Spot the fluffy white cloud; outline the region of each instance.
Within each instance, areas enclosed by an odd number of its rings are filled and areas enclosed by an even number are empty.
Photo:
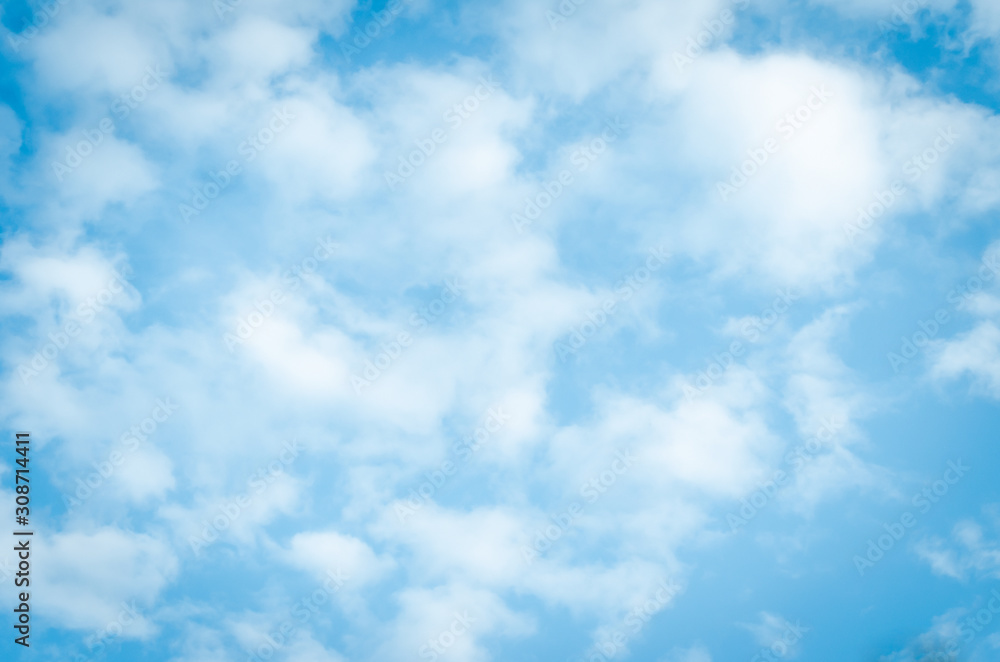
[[[973,328],[950,339],[935,342],[931,351],[931,377],[943,380],[952,380],[968,375],[973,379],[973,390],[996,399],[1000,398],[1000,302],[995,293],[1000,275],[1000,243],[994,242],[985,252],[979,269],[966,283],[970,293],[969,297],[962,302],[962,309],[970,313],[978,320]]]
[[[871,257],[869,253],[897,214],[915,209],[933,209],[947,201],[947,186],[975,177],[961,156],[972,156],[978,164],[996,164],[997,153],[972,138],[982,132],[992,134],[996,129],[993,119],[975,110],[922,97],[911,80],[897,74],[880,78],[856,68],[803,55],[775,54],[749,58],[724,50],[704,55],[682,72],[664,54],[651,80],[665,98],[675,102],[663,128],[646,128],[668,141],[684,166],[664,172],[669,179],[703,182],[695,203],[684,210],[690,221],[680,226],[680,246],[696,256],[713,255],[717,270],[726,275],[757,271],[780,285],[837,287]],[[858,213],[871,207],[876,211],[870,223]]]
[[[993,398],[1000,399],[1000,328],[990,320],[977,325],[973,330],[960,335],[942,346],[936,357],[932,372],[933,376],[952,379],[968,374],[974,378],[978,387]]]
[[[530,618],[512,610],[494,593],[458,584],[450,584],[431,589],[412,588],[401,591],[398,595],[400,610],[396,619],[387,629],[383,643],[376,654],[376,659],[402,659],[418,656],[430,657],[433,653],[461,662],[485,662],[491,658],[482,638],[489,636],[520,637],[534,632],[534,623]]]
[[[132,532],[110,527],[101,527],[90,533],[76,532],[59,532],[36,537],[35,578],[37,589],[33,594],[38,609],[66,627],[81,629],[103,630],[111,623],[117,621],[124,627],[123,637],[144,638],[155,634],[156,624],[144,610],[154,605],[164,587],[175,578],[179,567],[172,549],[157,536]],[[133,608],[137,612],[121,617],[123,605]]]
[[[1000,34],[1000,6],[989,0],[971,0],[972,14],[972,28],[974,32],[980,33],[995,38]]]
[[[578,101],[608,85],[637,74],[648,67],[651,55],[663,51],[680,51],[705,28],[704,21],[718,18],[723,11],[737,11],[748,3],[713,0],[656,2],[651,0],[636,2],[619,1],[597,4],[564,4],[569,10],[537,4],[529,1],[517,0],[501,6],[502,15],[491,19],[498,22],[506,36],[504,42],[521,62],[518,71],[525,83],[537,89],[554,89]],[[603,45],[601,49],[594,48],[595,42]]]
[[[292,564],[319,576],[324,576],[329,572],[343,571],[350,585],[359,587],[378,579],[394,565],[391,559],[378,557],[367,544],[356,538],[333,531],[299,533],[292,537],[286,558]]]
[[[924,539],[917,548],[918,555],[931,566],[935,573],[963,581],[971,576],[977,579],[988,578],[1000,578],[1000,542],[987,538],[981,525],[971,520],[963,520],[956,524],[948,541],[937,538]],[[1000,529],[1000,509],[995,505],[986,511],[992,515],[992,524],[994,529]]]
[[[739,495],[763,476],[766,458],[777,451],[776,440],[755,408],[768,399],[767,389],[752,371],[735,365],[703,394],[685,396],[675,391],[667,402],[662,404],[611,394],[599,393],[602,415],[597,425],[569,427],[557,434],[552,445],[556,466],[567,472],[568,483],[575,488],[601,472],[614,458],[614,451],[627,449],[637,458],[622,482],[638,481],[643,490],[668,494],[687,487],[714,497]]]

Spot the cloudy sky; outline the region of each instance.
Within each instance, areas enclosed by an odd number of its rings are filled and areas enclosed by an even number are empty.
[[[994,0],[514,0],[472,2],[309,0],[9,0],[2,5],[0,88],[0,424],[5,439],[31,431],[31,649],[13,643],[15,552],[0,551],[5,659],[201,662],[570,661],[728,662],[734,660],[994,661],[1000,656],[1000,224],[1000,5]],[[14,443],[1,445],[0,531],[14,530]]]

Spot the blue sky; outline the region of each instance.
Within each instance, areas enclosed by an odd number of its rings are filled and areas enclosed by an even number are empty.
[[[1000,6],[990,0],[626,1],[454,3],[242,0],[238,2],[4,2],[0,78],[0,388],[3,435],[32,431],[32,650],[4,641],[4,659],[329,662],[379,660],[629,660],[679,662],[750,660],[993,661],[1000,651],[1000,415],[1000,85]],[[14,526],[13,443],[0,456],[2,518]],[[0,551],[4,607],[12,615],[14,552]]]

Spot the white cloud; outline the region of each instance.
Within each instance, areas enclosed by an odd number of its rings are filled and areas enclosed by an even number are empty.
[[[87,220],[96,216],[108,205],[115,203],[132,204],[143,195],[158,189],[160,182],[157,169],[145,155],[140,146],[106,133],[103,138],[72,172],[64,173],[62,182],[56,184],[63,212],[69,211]],[[65,164],[68,154],[56,151],[70,146],[79,151],[79,145],[87,142],[82,131],[74,131],[52,138],[53,158]],[[52,166],[47,164],[46,176],[54,181]]]
[[[156,41],[146,39],[143,28],[126,16],[103,15],[89,8],[71,8],[60,15],[58,21],[28,43],[26,50],[32,57],[42,83],[55,89],[77,91],[84,89],[119,94],[137,84],[144,74],[145,67],[156,63],[163,53]]]
[[[151,499],[162,500],[176,484],[173,472],[173,464],[170,458],[162,451],[154,447],[145,447],[137,450],[128,456],[122,466],[115,474],[115,478],[127,498],[132,501],[141,502]]]
[[[378,535],[407,544],[412,550],[421,569],[417,574],[425,581],[445,581],[450,578],[497,587],[519,584],[526,566],[520,550],[527,537],[528,523],[514,511],[501,508],[479,509],[468,512],[458,512],[428,504],[414,514],[404,519],[398,515],[395,507],[386,509],[375,530]]]
[[[259,167],[278,195],[294,199],[329,198],[337,199],[355,191],[360,184],[362,174],[374,159],[375,153],[369,138],[369,129],[351,110],[334,100],[324,88],[331,85],[333,81],[321,81],[317,83],[289,85],[288,95],[275,102],[275,107],[290,115],[288,126],[276,135],[272,145],[266,146],[259,159]]]
[[[932,626],[925,632],[917,636],[902,649],[885,656],[881,656],[879,662],[919,662],[940,657],[944,655],[948,656],[963,649],[959,639],[963,634],[961,630],[960,621],[968,610],[960,607],[952,609],[932,619]]]
[[[956,524],[948,541],[936,538],[923,539],[917,547],[917,554],[930,565],[935,573],[962,581],[967,580],[970,576],[977,579],[986,578],[1000,578],[1000,541],[987,539],[981,525],[971,520],[963,520]],[[1000,530],[1000,509],[995,505],[985,510],[992,515],[994,529]]]
[[[642,129],[670,142],[679,167],[663,173],[669,178],[698,185],[694,203],[684,210],[690,220],[681,226],[681,247],[698,257],[710,257],[723,276],[755,271],[782,286],[794,284],[801,289],[838,286],[870,258],[869,252],[896,214],[916,208],[932,209],[946,201],[948,186],[973,177],[961,155],[983,164],[996,162],[996,151],[971,138],[976,134],[994,131],[992,119],[972,109],[919,96],[915,82],[895,73],[883,79],[848,65],[822,61],[807,55],[772,54],[750,58],[726,50],[703,55],[681,74],[665,53],[651,80],[665,100],[675,102],[665,126]],[[874,228],[858,234],[846,229],[896,181],[906,189],[876,221]],[[939,145],[926,168],[914,167],[910,160],[935,146]],[[948,140],[938,139],[943,130]]]
[[[401,611],[387,629],[374,659],[407,659],[421,656],[428,657],[434,652],[456,662],[485,662],[492,659],[481,639],[487,636],[520,637],[533,633],[535,626],[531,619],[508,608],[496,594],[459,584],[449,584],[432,589],[410,588],[402,590],[397,596]]]
[[[270,77],[307,64],[313,55],[312,44],[316,36],[314,30],[290,27],[277,22],[250,15],[242,17],[229,29],[221,33],[211,44],[219,51],[207,55],[216,66],[217,76],[233,79],[243,86],[251,79],[265,84]]]
[[[171,501],[158,508],[158,515],[171,525],[175,536],[174,543],[188,553],[200,554],[218,540],[249,547],[261,540],[267,541],[263,529],[281,514],[288,515],[295,511],[302,497],[303,482],[285,471],[256,473],[234,492],[223,494],[213,494],[203,487],[190,506]]]
[[[996,38],[1000,33],[1000,6],[990,0],[971,0],[972,12],[972,30],[977,33],[981,33],[989,37]]]
[[[570,485],[577,486],[603,469],[602,462],[616,449],[630,449],[640,459],[629,474],[645,488],[659,494],[670,493],[688,486],[713,497],[740,495],[762,476],[766,467],[765,459],[777,451],[776,440],[757,409],[769,399],[766,387],[753,372],[741,366],[734,366],[704,394],[684,398],[677,392],[673,401],[664,406],[636,398],[600,393],[602,414],[597,425],[571,426],[557,434],[552,444],[556,465],[568,473]]]
[[[301,532],[293,536],[286,554],[287,561],[296,566],[319,576],[324,576],[329,572],[344,571],[349,585],[360,587],[378,579],[394,566],[392,559],[377,556],[367,544],[356,538],[333,531]]]
[[[996,399],[1000,399],[1000,329],[992,321],[980,322],[972,331],[962,334],[940,346],[932,368],[932,375],[939,378],[954,379],[967,374],[973,377],[977,389]]]
[[[502,5],[500,16],[490,17],[502,27],[506,43],[519,62],[518,71],[524,82],[538,89],[554,89],[578,102],[601,88],[632,76],[646,67],[650,56],[658,51],[682,50],[687,40],[705,29],[701,22],[714,18],[725,9],[732,9],[738,4],[717,0],[701,0],[697,2],[657,1],[592,3],[564,5],[575,10],[566,18],[556,6],[541,6],[530,1],[518,0]],[[595,50],[594,43],[601,43],[603,47]]]
[[[1000,306],[995,295],[989,292],[997,288],[997,279],[1000,275],[1000,242],[994,242],[985,250],[981,266],[976,273],[966,284],[973,293],[970,283],[977,279],[979,288],[986,286],[988,291],[975,293],[962,307],[978,319],[976,325],[969,331],[959,334],[953,338],[934,342],[931,351],[931,377],[942,380],[953,380],[967,375],[971,377],[973,391],[1000,400]]]
[[[67,627],[79,629],[102,629],[118,618],[124,603],[135,602],[139,615],[129,622],[123,622],[125,637],[144,638],[154,634],[156,627],[145,612],[155,605],[161,591],[177,575],[178,565],[174,553],[167,544],[152,535],[135,533],[105,526],[89,533],[77,532],[48,533],[35,538],[36,551],[35,577],[38,587],[33,596],[38,609]]]

